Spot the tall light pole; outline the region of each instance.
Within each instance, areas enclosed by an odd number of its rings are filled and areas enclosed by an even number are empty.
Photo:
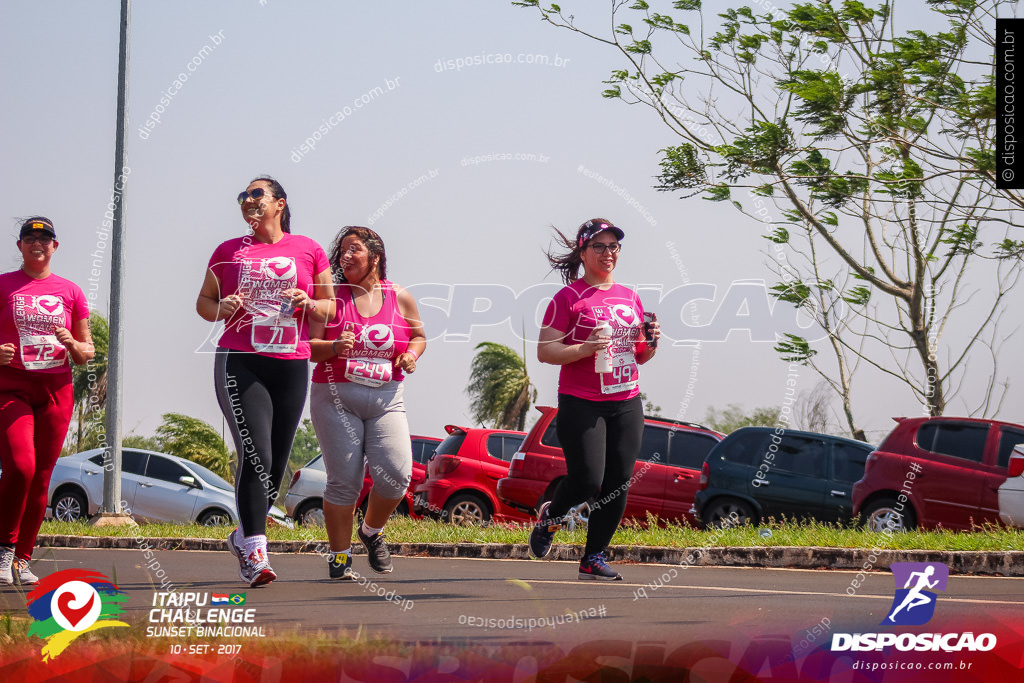
[[[99,516],[92,521],[97,525],[134,524],[132,518],[122,509],[121,476],[122,469],[121,422],[123,351],[123,323],[122,276],[123,272],[125,179],[129,172],[125,163],[125,135],[127,124],[127,92],[130,0],[121,0],[115,143],[114,188],[121,188],[120,201],[115,201],[112,220],[109,331],[105,433],[106,445],[103,494],[104,504]]]

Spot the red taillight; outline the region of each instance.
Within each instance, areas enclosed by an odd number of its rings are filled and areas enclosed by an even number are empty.
[[[297,470],[294,474],[290,482],[289,487],[290,488],[294,487],[300,477],[301,470]]]
[[[708,463],[704,462],[702,466],[700,478],[699,483],[699,490],[703,490],[707,488],[709,480],[710,467]]]
[[[448,475],[456,469],[462,460],[458,457],[446,456],[438,456],[435,465],[435,472],[439,475]]]
[[[517,476],[522,470],[525,464],[525,454],[517,452],[513,457],[510,463],[508,474],[509,477]]]
[[[1020,476],[1024,471],[1024,457],[1011,457],[1008,468],[1008,477]]]

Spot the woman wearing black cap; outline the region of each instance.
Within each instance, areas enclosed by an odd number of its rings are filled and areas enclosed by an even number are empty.
[[[20,269],[0,275],[0,496],[0,586],[17,581],[24,586],[38,583],[39,578],[30,570],[29,561],[45,511],[49,481],[68,429],[73,409],[72,375],[69,360],[82,365],[93,358],[94,352],[88,323],[89,307],[79,286],[50,272],[50,261],[58,246],[52,221],[39,215],[22,223],[17,244],[24,261]]]
[[[605,219],[594,218],[581,225],[574,240],[555,230],[567,253],[547,255],[553,269],[560,272],[566,286],[555,295],[545,314],[539,337],[538,360],[560,366],[557,429],[568,471],[549,502],[541,506],[530,540],[530,549],[537,558],[546,556],[563,517],[573,505],[597,499],[589,517],[586,546],[578,575],[579,579],[622,580],[621,576],[607,565],[605,551],[625,511],[628,484],[639,452],[643,430],[643,407],[639,394],[637,365],[649,361],[655,353],[655,341],[660,335],[657,322],[650,322],[645,331],[643,306],[634,291],[613,282],[612,274],[618,259],[624,232]]]

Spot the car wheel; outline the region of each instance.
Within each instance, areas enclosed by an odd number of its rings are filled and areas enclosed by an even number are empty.
[[[445,520],[453,524],[464,526],[477,525],[485,525],[490,522],[492,515],[489,505],[479,496],[475,494],[460,494],[451,497],[444,507],[445,515]]]
[[[71,488],[62,490],[56,494],[52,502],[52,507],[54,518],[63,522],[70,522],[85,519],[88,515],[87,501],[83,493],[76,489]]]
[[[738,498],[719,498],[710,505],[703,516],[706,528],[717,528],[741,526],[748,523],[753,524],[756,520],[752,506]]]
[[[296,521],[299,525],[314,526],[325,526],[325,521],[322,503],[318,500],[305,503],[300,509],[296,515]]]
[[[225,511],[221,509],[213,509],[204,512],[198,519],[197,523],[202,526],[225,526],[232,523],[230,515]]]
[[[868,530],[875,532],[881,532],[887,529],[896,532],[909,531],[916,528],[916,519],[913,510],[908,504],[904,504],[901,511],[896,508],[899,504],[894,498],[882,498],[874,501],[863,509],[863,523]]]

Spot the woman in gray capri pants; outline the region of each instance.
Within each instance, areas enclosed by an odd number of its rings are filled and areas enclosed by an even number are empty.
[[[326,325],[310,325],[311,360],[318,363],[312,376],[311,416],[324,458],[328,480],[324,500],[325,521],[330,544],[329,577],[352,580],[351,547],[354,512],[367,465],[374,483],[364,519],[356,533],[366,548],[371,569],[382,574],[394,570],[382,530],[404,496],[411,480],[412,452],[403,398],[403,376],[412,373],[427,344],[415,301],[410,293],[386,279],[386,252],[379,234],[365,227],[346,226],[333,241],[328,258],[336,281],[337,315]]]

